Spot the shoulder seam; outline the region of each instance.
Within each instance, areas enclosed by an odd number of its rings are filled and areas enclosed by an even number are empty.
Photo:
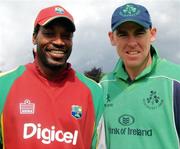
[[[113,82],[118,80],[116,79],[112,80],[106,80],[100,81],[100,83],[105,82]]]
[[[157,76],[147,77],[152,79],[161,78],[165,78],[170,80],[179,82],[180,84],[180,80],[175,79],[170,77],[165,76],[161,75],[163,76]]]
[[[18,69],[18,67],[15,68],[6,72],[4,72],[0,73],[0,77],[2,77]]]

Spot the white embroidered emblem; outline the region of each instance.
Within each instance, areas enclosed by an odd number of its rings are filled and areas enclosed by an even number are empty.
[[[34,114],[35,112],[35,104],[34,103],[30,103],[32,102],[28,99],[26,99],[25,98],[24,103],[20,103],[19,106],[20,110],[20,114]]]

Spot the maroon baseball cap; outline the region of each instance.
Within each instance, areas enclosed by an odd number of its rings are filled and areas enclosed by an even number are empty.
[[[55,19],[59,18],[63,18],[67,20],[68,20],[68,21],[71,25],[73,33],[75,31],[75,27],[74,20],[71,14],[65,9],[61,6],[57,5],[55,6],[53,6],[42,9],[37,16],[37,17],[34,24],[34,28],[39,24],[40,26],[44,26],[47,25],[47,24]]]

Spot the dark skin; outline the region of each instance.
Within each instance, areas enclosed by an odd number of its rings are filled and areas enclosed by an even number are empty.
[[[37,50],[36,54],[37,64],[41,72],[47,79],[52,80],[56,79],[61,72],[65,69],[67,68],[67,61],[71,53],[72,49],[72,41],[73,33],[69,28],[68,23],[62,20],[54,20],[47,25],[45,26],[40,26],[37,32],[33,34],[33,43],[37,45]]]

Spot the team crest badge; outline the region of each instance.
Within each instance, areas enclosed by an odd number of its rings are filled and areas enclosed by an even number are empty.
[[[133,5],[129,4],[125,5],[123,10],[122,11],[121,10],[119,14],[122,16],[137,16],[140,12],[140,10]]]
[[[78,105],[72,105],[71,108],[71,112],[73,117],[77,119],[80,119],[82,116],[82,107]]]
[[[144,105],[148,108],[152,110],[159,108],[163,103],[163,99],[161,98],[160,97],[157,92],[158,91],[155,91],[151,90],[149,96],[149,97],[143,99]]]
[[[62,8],[58,7],[56,7],[55,10],[56,13],[60,14],[64,14],[64,10]]]

